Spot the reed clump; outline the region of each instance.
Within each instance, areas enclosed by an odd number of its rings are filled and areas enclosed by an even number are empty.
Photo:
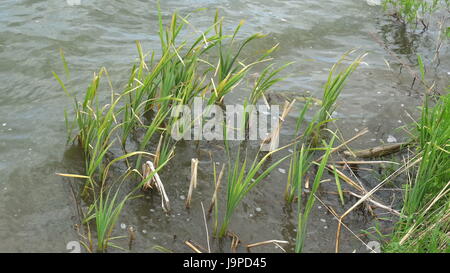
[[[367,54],[360,55],[353,60],[345,67],[343,63],[353,51],[349,51],[343,55],[339,61],[331,67],[324,89],[322,98],[319,109],[313,115],[310,121],[306,122],[306,114],[312,106],[313,98],[307,99],[297,118],[295,133],[296,138],[293,143],[292,155],[290,159],[290,163],[284,195],[286,202],[291,203],[297,200],[297,232],[295,252],[302,252],[306,237],[306,230],[309,217],[312,207],[315,201],[315,194],[319,188],[320,183],[330,155],[333,150],[333,144],[336,137],[336,133],[326,129],[328,123],[334,120],[332,116],[336,108],[336,102],[344,87],[346,82],[351,75],[362,62]],[[343,202],[342,191],[339,179],[335,172],[335,182],[342,202]],[[329,142],[326,141],[325,132],[331,133],[332,137]],[[307,194],[307,199],[306,204],[302,207],[302,197]],[[300,133],[303,123],[307,123],[302,133]],[[309,183],[310,176],[313,181],[311,187]],[[306,194],[304,188],[310,188]],[[316,156],[320,153],[320,157]]]
[[[285,199],[290,203],[294,200],[298,184],[302,177],[306,175],[312,163],[315,154],[314,150],[320,143],[323,138],[324,129],[329,122],[333,120],[332,116],[336,108],[336,102],[342,91],[345,86],[346,81],[362,62],[364,58],[367,54],[363,54],[355,58],[346,68],[343,63],[353,51],[349,51],[343,55],[337,63],[331,67],[324,89],[320,107],[306,126],[302,134],[300,134],[301,127],[305,122],[305,116],[312,103],[312,98],[307,99],[297,118],[295,133],[297,137],[293,149],[285,192]],[[303,150],[303,155],[300,159],[300,149],[301,145]]]
[[[65,92],[74,100],[74,119],[70,121],[66,113],[66,124],[72,140],[82,147],[86,170],[83,175],[65,174],[61,176],[84,179],[83,192],[91,202],[83,223],[89,227],[85,245],[88,250],[106,251],[110,247],[122,248],[113,241],[124,237],[114,235],[114,229],[127,202],[138,197],[141,189],[156,189],[161,196],[161,206],[164,211],[170,212],[168,187],[161,172],[175,155],[178,141],[170,133],[177,128],[177,120],[172,114],[178,106],[192,106],[196,97],[209,105],[215,104],[222,105],[229,94],[244,82],[250,71],[258,65],[263,65],[262,72],[255,80],[245,104],[257,104],[268,90],[283,79],[280,75],[291,63],[275,67],[270,56],[279,46],[273,46],[261,54],[241,60],[241,56],[249,44],[265,36],[261,34],[255,34],[238,41],[237,36],[244,22],[239,23],[231,34],[223,33],[223,18],[216,12],[212,25],[191,41],[181,40],[180,34],[185,26],[190,25],[188,16],[183,17],[174,12],[169,23],[165,25],[158,5],[158,25],[161,47],[159,52],[145,53],[140,43],[136,42],[138,61],[131,69],[127,84],[121,91],[115,92],[104,67],[95,75],[81,102],[71,94],[57,74],[55,76]],[[290,158],[291,162],[285,193],[286,200],[290,203],[297,199],[298,205],[296,252],[301,252],[305,243],[307,222],[315,200],[315,194],[319,188],[336,136],[333,132],[330,142],[323,136],[326,124],[331,121],[337,99],[341,93],[346,81],[362,61],[365,55],[359,56],[346,67],[342,65],[349,52],[331,69],[324,91],[320,107],[300,136],[300,131],[312,101],[308,100],[300,112],[297,120],[296,137],[293,143],[265,154],[258,152],[254,159],[242,158],[240,147],[233,158],[226,135],[228,130],[224,129],[225,138],[224,145],[229,157],[226,176],[226,196],[223,217],[219,224],[219,201],[218,192],[221,179],[225,172],[223,167],[218,176],[214,165],[215,190],[209,213],[214,209],[214,234],[221,239],[228,234],[231,221],[238,206],[251,190],[262,182],[283,161]],[[314,175],[312,186],[305,207],[301,201],[306,177]],[[287,147],[293,147],[293,153],[271,162],[272,156]],[[102,96],[100,80],[104,77],[108,79],[109,96]],[[196,168],[193,167],[192,185],[190,196],[197,183]],[[125,172],[117,175],[115,166],[127,167]],[[95,227],[96,248],[92,239],[91,226]],[[282,116],[283,120],[294,102],[290,102]],[[248,122],[248,115],[244,115],[244,125]],[[319,152],[322,156],[314,161]],[[62,54],[65,69],[67,64]],[[161,56],[157,61],[154,56]],[[187,131],[191,128],[180,128]]]
[[[450,229],[450,106],[450,93],[440,97],[434,106],[430,105],[432,100],[428,94],[422,108],[421,120],[417,123],[416,134],[418,143],[416,156],[420,156],[420,163],[417,169],[413,170],[410,179],[405,187],[404,203],[400,218],[396,226],[389,243],[385,245],[384,250],[388,252],[449,252],[450,239],[449,235]]]
[[[95,223],[96,251],[106,251],[109,246],[120,247],[110,241],[120,238],[113,236],[115,226],[126,203],[135,197],[138,190],[155,184],[161,195],[163,209],[168,210],[168,199],[158,173],[175,155],[177,142],[170,135],[178,120],[171,115],[175,108],[180,105],[192,106],[195,97],[199,97],[209,104],[222,104],[225,97],[241,83],[256,64],[267,63],[267,68],[255,84],[251,97],[252,102],[257,102],[266,90],[282,79],[275,76],[286,66],[273,70],[270,54],[276,50],[277,45],[258,56],[251,63],[245,64],[240,57],[247,46],[253,41],[265,37],[261,34],[254,34],[239,42],[237,36],[243,21],[238,24],[233,33],[225,34],[223,30],[223,18],[216,12],[212,25],[192,40],[179,40],[183,28],[189,25],[189,15],[184,17],[174,12],[169,23],[164,25],[158,3],[158,28],[161,47],[159,52],[146,53],[138,41],[136,44],[139,61],[131,68],[127,83],[121,92],[114,91],[106,69],[102,68],[94,77],[91,83],[83,95],[83,100],[79,101],[74,93],[70,92],[58,74],[53,74],[68,96],[73,99],[74,120],[70,121],[69,115],[65,112],[66,124],[71,141],[76,141],[82,147],[85,164],[85,174],[60,174],[60,175],[84,180],[83,195],[87,196],[86,200],[91,200],[90,208],[82,223],[88,225],[89,235],[84,237],[89,241],[85,245],[90,252],[94,249],[89,224]],[[233,192],[238,194],[229,205],[228,214],[231,218],[232,211],[248,190],[257,184],[251,181],[254,176],[260,181],[265,175],[256,176],[256,172],[261,168],[262,162],[256,162],[249,170],[252,174],[245,178],[238,176],[231,180],[238,188],[243,182],[246,187],[238,190],[235,186]],[[127,171],[120,176],[120,182],[114,182],[115,173],[111,171],[116,164],[125,164]],[[101,79],[106,77],[108,81],[109,97],[102,93]],[[132,190],[125,194],[122,185],[127,181],[134,183]],[[61,50],[61,55],[67,77],[70,73],[65,58]],[[214,53],[216,49],[217,59],[213,59]],[[122,150],[122,154],[117,155],[117,150]]]
[[[280,149],[268,153],[260,159],[258,154],[250,165],[248,165],[246,157],[241,163],[240,149],[239,149],[235,158],[229,161],[228,166],[229,167],[227,179],[226,202],[226,208],[220,230],[216,230],[216,235],[220,238],[224,237],[228,232],[228,228],[235,210],[244,197],[250,192],[250,190],[260,183],[270,174],[272,170],[290,156],[286,156],[273,163],[265,167],[265,163],[271,155],[280,150]]]

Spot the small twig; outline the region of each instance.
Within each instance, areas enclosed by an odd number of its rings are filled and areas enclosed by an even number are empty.
[[[336,168],[332,165],[327,165],[326,168],[332,171],[335,171],[341,179],[343,179],[346,183],[355,188],[359,191],[361,192],[365,192],[365,190],[359,185],[342,172]]]
[[[314,197],[329,211],[338,222],[340,221],[339,218],[339,217],[333,208],[324,203],[321,199],[314,194]],[[369,249],[372,249],[355,233],[345,224],[343,222],[342,225],[346,229],[358,240]],[[370,251],[374,252],[373,250]]]
[[[367,190],[365,188],[363,184],[359,179],[358,177],[353,171],[350,167],[350,166],[346,164],[345,167],[347,167],[349,171],[350,171],[353,176],[353,178],[354,176],[361,187],[363,189],[362,194],[367,194]],[[369,210],[372,216],[375,216],[375,214],[370,206],[368,206],[368,210]]]
[[[203,212],[203,216],[205,227],[206,237],[207,239],[208,253],[211,253],[210,243],[209,236],[208,228],[206,219],[205,210],[203,204],[203,202],[201,202],[202,212]]]
[[[392,208],[382,204],[370,198],[368,198],[368,201],[374,205],[378,207],[386,210],[398,216],[402,215],[396,210],[392,209]],[[350,191],[348,191],[349,194],[358,198],[362,198],[363,196],[357,194]]]
[[[286,253],[286,250],[277,242],[273,242],[274,244],[284,252]]]
[[[369,165],[376,164],[393,164],[400,165],[400,163],[392,161],[347,161],[343,160],[345,161],[341,161],[329,162],[333,164],[346,165],[356,165],[371,164]]]
[[[200,250],[189,241],[185,241],[185,244],[189,247],[195,252],[198,253],[202,253]]]
[[[255,247],[256,247],[269,244],[274,244],[281,248],[285,253],[286,251],[278,244],[286,244],[290,243],[288,241],[276,240],[269,240],[265,241],[256,243],[250,244],[246,246],[248,250],[249,249]]]

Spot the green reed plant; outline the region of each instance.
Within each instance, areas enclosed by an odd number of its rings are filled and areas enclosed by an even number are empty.
[[[289,203],[293,202],[294,200],[298,185],[307,172],[312,163],[312,159],[313,153],[309,148],[310,144],[305,150],[304,145],[300,145],[300,141],[309,142],[309,137],[308,133],[312,130],[306,130],[302,137],[298,140],[294,140],[295,142],[293,149],[292,156],[290,160],[290,164],[288,174],[287,182],[284,195],[286,201]],[[309,98],[300,112],[296,122],[295,137],[300,133],[301,126],[304,122],[306,113],[309,108],[312,101]],[[315,123],[311,122],[310,126]]]
[[[195,82],[193,76],[196,69],[196,60],[187,60],[183,61],[179,54],[182,46],[175,48],[175,40],[184,25],[177,22],[178,14],[173,14],[171,23],[167,29],[163,27],[161,11],[158,4],[159,32],[161,44],[161,48],[162,58],[155,64],[153,51],[149,67],[145,61],[145,57],[141,45],[137,41],[137,45],[140,62],[138,68],[133,68],[128,86],[125,92],[129,94],[129,101],[126,105],[124,110],[125,116],[124,128],[122,138],[122,145],[124,145],[129,134],[136,126],[140,117],[156,107],[161,114],[157,113],[156,116],[160,118],[166,116],[172,99],[176,98],[178,94],[177,90],[184,86],[184,82]],[[148,142],[155,132],[153,124],[151,124],[146,134],[145,140]],[[157,119],[156,126],[160,125],[164,119]],[[190,64],[186,67],[186,63]]]
[[[303,249],[306,238],[306,233],[309,216],[315,201],[315,194],[319,188],[324,171],[333,147],[335,136],[334,133],[332,138],[328,144],[323,141],[325,153],[321,160],[317,171],[315,175],[314,181],[305,206],[302,210],[303,176],[299,176],[297,184],[297,194],[298,198],[297,203],[298,214],[297,231],[295,250],[296,253],[301,253]],[[304,146],[301,146],[299,154],[299,162],[308,161],[305,158],[305,150]],[[299,173],[303,173],[303,164],[299,164]]]
[[[121,213],[125,204],[129,198],[129,196],[119,200],[118,196],[120,191],[120,187],[115,191],[113,192],[111,187],[106,194],[102,191],[100,191],[100,195],[99,197],[90,208],[90,215],[83,221],[87,223],[95,218],[97,241],[97,251],[100,252],[106,251],[109,245],[116,247],[118,247],[109,241],[116,239],[124,237],[111,237],[114,228]]]
[[[331,69],[325,86],[320,108],[306,127],[302,135],[298,137],[294,146],[289,169],[287,182],[285,190],[285,198],[288,203],[294,201],[296,192],[304,177],[312,165],[315,148],[320,142],[322,137],[320,131],[326,124],[332,120],[331,116],[335,109],[337,99],[341,93],[347,79],[363,60],[365,54],[358,57],[348,66],[342,70],[342,63],[351,52],[347,52],[341,58]],[[295,136],[299,135],[300,128],[305,119],[305,115],[312,100],[310,97],[306,102],[297,119],[296,125]],[[340,189],[339,179],[335,178],[338,189]],[[300,140],[304,143],[300,146]]]
[[[211,205],[208,212],[209,215],[214,208],[213,217],[213,234],[217,234],[217,233],[219,226],[219,198],[217,197],[217,193],[219,189],[225,167],[225,164],[223,165],[221,170],[219,174],[217,174],[217,171],[215,162],[214,161],[212,162],[213,176],[215,189],[211,203]]]
[[[156,114],[149,125],[145,126],[143,126],[146,130],[146,131],[141,141],[139,146],[139,150],[145,150],[150,141],[154,135],[160,128],[160,127],[168,115],[170,110],[166,109],[164,110],[160,109]],[[137,169],[140,165],[142,156],[139,156],[136,165]]]
[[[195,92],[196,85],[195,72],[197,68],[195,58],[183,60],[179,54],[182,47],[175,48],[175,41],[178,34],[182,28],[183,23],[179,24],[177,20],[178,16],[174,13],[169,27],[164,29],[162,21],[161,11],[158,10],[162,56],[161,58],[154,66],[149,69],[145,62],[145,58],[140,44],[138,43],[138,51],[140,58],[140,63],[139,68],[132,73],[132,78],[135,74],[139,78],[134,80],[139,84],[135,88],[128,86],[129,99],[129,103],[125,105],[125,114],[126,120],[122,137],[122,145],[124,145],[130,132],[137,127],[141,127],[145,129],[145,133],[139,147],[141,150],[145,149],[151,140],[155,133],[159,132],[163,133],[164,122],[171,112],[173,102],[182,101],[186,102],[194,96],[190,92]],[[150,124],[144,125],[140,118],[150,111],[153,112],[153,117],[150,122]],[[139,156],[135,167],[139,167],[141,160]],[[154,64],[153,58],[154,54],[153,52],[151,64]]]
[[[366,54],[361,55],[351,62],[351,64],[346,67],[342,69],[343,62],[352,51],[350,51],[342,56],[340,60],[331,68],[327,81],[325,85],[322,100],[322,104],[320,109],[318,118],[317,123],[324,123],[329,120],[333,113],[336,107],[336,101],[343,89],[348,78],[356,69],[360,64],[366,55]]]
[[[210,32],[214,29],[216,23],[198,36],[190,46],[188,50],[184,50],[188,42],[184,41],[178,46],[176,40],[184,26],[187,25],[191,26],[188,20],[189,15],[183,18],[174,12],[171,22],[168,27],[164,28],[162,20],[162,15],[158,4],[159,32],[162,52],[172,52],[167,63],[163,68],[160,75],[160,96],[171,96],[179,99],[183,104],[188,104],[192,101],[194,97],[207,90],[209,85],[204,85],[205,79],[205,72],[199,74],[199,67],[200,63],[209,63],[201,58],[210,50],[217,45],[217,42],[224,38],[217,34],[208,37]],[[206,68],[206,73],[210,70]]]
[[[249,100],[250,104],[255,105],[260,98],[263,97],[265,92],[271,87],[278,82],[282,81],[285,78],[277,77],[279,73],[293,63],[291,62],[274,69],[274,64],[269,65],[263,70],[261,74],[256,80],[253,88],[250,95]]]
[[[168,51],[163,53],[161,58],[151,69],[147,74],[146,71],[148,67],[146,64],[140,45],[138,43],[138,50],[140,57],[140,64],[138,69],[133,69],[130,78],[129,84],[123,94],[127,94],[128,102],[124,107],[124,123],[122,137],[122,144],[124,147],[129,134],[141,124],[140,120],[149,110],[153,109],[153,106],[162,104],[167,105],[171,96],[162,96],[161,93],[158,97],[157,91],[160,86],[161,79],[160,79],[162,71],[168,64],[175,55],[175,53]]]
[[[123,108],[123,122],[121,140],[122,147],[126,148],[126,142],[131,132],[135,130],[138,123],[142,123],[140,118],[146,113],[146,107],[149,102],[145,97],[154,97],[153,93],[156,89],[154,86],[152,79],[154,79],[159,72],[155,67],[150,74],[153,77],[145,76],[145,72],[149,69],[145,61],[145,56],[143,52],[141,44],[136,40],[136,44],[139,56],[139,66],[134,65],[131,70],[130,76],[126,87],[123,92],[127,100]],[[154,54],[152,54],[150,65],[152,68]],[[161,63],[166,58],[162,58]]]
[[[384,250],[390,252],[449,252],[450,238],[447,234],[450,230],[450,108],[450,92],[445,95],[441,96],[434,107],[430,106],[430,97],[426,96],[422,111],[421,119],[417,125],[418,153],[422,158],[414,179],[406,185],[404,203],[400,220],[396,225],[390,242],[386,245]]]
[[[185,41],[181,43],[181,47],[176,45],[176,39],[185,24],[189,23],[186,18],[179,17],[176,13],[173,14],[172,19],[168,27],[163,26],[161,11],[158,5],[159,31],[159,35],[161,43],[162,58],[146,74],[147,67],[144,61],[144,55],[141,48],[138,43],[138,50],[141,62],[137,74],[140,80],[136,80],[139,84],[134,96],[130,96],[130,101],[126,107],[125,112],[129,118],[130,122],[126,122],[127,126],[123,136],[122,141],[126,141],[131,128],[137,124],[136,119],[149,111],[154,111],[154,116],[150,124],[141,126],[145,128],[146,132],[139,148],[144,150],[156,132],[164,132],[163,128],[171,125],[172,121],[166,122],[167,118],[175,105],[180,104],[190,105],[194,97],[198,95],[207,88],[203,85],[204,79],[200,78],[198,70],[200,59],[200,55],[205,53],[208,48],[212,47],[217,36],[207,37],[206,34],[211,31],[212,27],[195,40],[187,52],[181,52],[187,43]],[[201,43],[212,44],[204,48]],[[140,165],[140,158],[136,164]],[[152,64],[154,55],[152,54]]]
[[[175,142],[171,137],[169,134],[162,134],[156,151],[154,163],[157,167],[160,163],[165,162],[169,160],[173,157],[175,148],[176,147]]]
[[[294,201],[297,191],[298,186],[303,180],[305,176],[312,164],[312,157],[313,153],[309,148],[305,148],[302,144],[299,150],[299,145],[294,145],[293,151],[291,159],[290,164],[285,192],[285,199],[288,203],[292,203]]]
[[[253,64],[244,66],[233,74],[228,74],[227,77],[220,81],[217,85],[213,82],[212,81],[213,88],[208,104],[219,103],[217,104],[222,104],[223,102],[224,97],[234,89],[244,78],[252,65]]]
[[[252,35],[244,40],[238,47],[236,51],[232,49],[236,40],[236,36],[244,23],[244,21],[241,21],[236,28],[231,38],[229,47],[223,44],[223,39],[218,40],[219,62],[217,69],[218,81],[221,82],[227,78],[232,74],[236,73],[239,69],[237,65],[239,56],[244,48],[253,40],[265,37],[266,36],[259,33]],[[219,21],[219,15],[217,10],[214,22],[216,33],[219,37],[224,37],[223,32],[223,21],[221,18]]]
[[[284,157],[272,164],[271,164],[263,170],[264,165],[268,158],[280,149],[275,150],[267,154],[260,159],[256,156],[253,162],[250,166],[247,166],[247,159],[246,157],[242,163],[240,159],[240,150],[239,148],[237,155],[234,159],[234,163],[230,160],[228,164],[229,170],[228,169],[227,188],[226,209],[220,230],[216,235],[220,238],[224,237],[227,234],[228,228],[235,210],[244,197],[250,192],[250,190],[260,183],[263,179],[269,175],[271,171],[283,161],[289,157],[288,155]]]
[[[244,40],[235,50],[234,45],[236,41],[236,37],[244,22],[245,21],[240,22],[231,37],[223,35],[223,20],[219,19],[219,15],[217,10],[214,23],[216,35],[223,38],[217,40],[217,45],[219,58],[215,73],[217,76],[217,84],[213,83],[213,88],[209,102],[209,104],[216,103],[222,103],[224,96],[233,90],[247,74],[249,70],[255,63],[244,65],[240,63],[238,59],[242,52],[242,51],[251,41],[265,37],[266,36],[259,33],[252,35]],[[228,44],[226,46],[224,43],[225,38],[229,38]]]
[[[83,149],[85,161],[86,175],[93,178],[97,175],[102,181],[102,172],[106,154],[111,147],[113,143],[112,139],[115,132],[121,125],[117,120],[116,113],[121,96],[115,97],[108,77],[108,82],[111,88],[111,94],[110,103],[102,106],[99,101],[98,91],[101,79],[103,74],[108,75],[106,69],[102,68],[97,75],[96,73],[93,79],[86,91],[82,102],[79,102],[76,97],[73,97],[74,101],[75,118],[70,127],[72,128],[77,127],[78,129],[74,138],[78,140],[78,142]],[[54,73],[63,88],[66,89],[59,77]],[[66,126],[70,125],[66,116]],[[85,184],[85,192],[88,184]],[[67,92],[68,96],[73,96]]]
[[[449,93],[439,99],[438,103],[433,107],[429,107],[429,97],[426,97],[422,112],[421,120],[418,125],[419,139],[419,148],[422,153],[422,160],[417,175],[416,182],[408,195],[410,200],[406,199],[405,208],[408,214],[412,213],[425,204],[428,197],[433,195],[436,191],[441,189],[450,179],[450,95]]]
[[[94,201],[90,207],[88,212],[88,216],[84,219],[84,224],[94,220],[96,228],[97,248],[97,252],[105,252],[109,246],[121,249],[123,249],[110,241],[117,239],[124,238],[127,236],[112,237],[112,234],[126,202],[137,197],[136,195],[137,191],[141,189],[143,185],[151,179],[159,171],[167,164],[168,159],[160,164],[154,171],[150,173],[148,177],[144,179],[127,194],[122,197],[120,193],[124,182],[128,180],[133,173],[140,173],[135,169],[129,169],[122,174],[122,175],[107,187],[105,181],[104,181],[98,191],[98,197],[95,190],[93,191]],[[132,152],[113,159],[105,168],[103,177],[107,177],[112,165],[127,158],[139,155],[145,155],[150,156],[150,154],[146,152]],[[94,187],[95,182],[89,176],[88,181]],[[63,175],[67,177],[71,175]]]

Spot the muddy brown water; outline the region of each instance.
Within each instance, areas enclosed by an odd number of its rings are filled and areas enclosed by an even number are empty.
[[[136,60],[135,40],[140,40],[146,50],[158,49],[155,1],[127,1],[81,0],[79,5],[68,5],[77,1],[24,1],[2,0],[0,6],[0,168],[0,252],[67,252],[66,244],[79,239],[74,227],[79,221],[72,189],[77,187],[75,182],[56,176],[56,172],[84,172],[80,151],[67,145],[63,111],[71,108],[71,102],[60,89],[51,72],[63,70],[59,57],[59,48],[63,48],[71,71],[71,87],[80,93],[85,89],[93,73],[103,66],[108,68],[116,88],[123,86],[132,63]],[[242,19],[247,20],[241,34],[268,33],[264,41],[252,43],[249,50],[257,52],[269,44],[281,43],[275,57],[279,63],[296,61],[286,72],[287,79],[273,88],[274,100],[282,104],[281,95],[295,96],[309,92],[319,98],[329,69],[346,50],[357,48],[370,54],[348,82],[338,102],[336,125],[347,140],[366,126],[371,131],[351,144],[355,148],[364,148],[386,142],[390,135],[401,141],[407,137],[398,127],[410,122],[406,112],[416,113],[423,91],[417,84],[411,89],[412,77],[388,51],[393,53],[417,72],[416,54],[420,54],[427,64],[433,61],[438,33],[433,24],[428,31],[405,29],[403,25],[386,15],[380,7],[373,7],[360,0],[316,1],[231,0],[227,1],[202,0],[198,1],[163,1],[162,8],[166,16],[177,9],[182,15],[204,7],[190,21],[199,29],[207,27],[212,22],[215,9],[219,8],[230,30]],[[162,246],[176,252],[191,252],[183,242],[191,239],[206,247],[206,239],[200,201],[207,207],[213,191],[210,151],[214,162],[226,162],[225,153],[213,143],[202,142],[197,145],[189,141],[178,144],[175,157],[162,174],[173,210],[169,215],[161,211],[159,195],[146,193],[143,197],[129,202],[119,220],[114,235],[128,235],[123,227],[134,226],[137,235],[132,251],[155,252],[154,246]],[[283,196],[288,166],[287,160],[248,195],[238,207],[230,227],[240,238],[243,245],[273,239],[289,241],[286,251],[292,251],[295,244],[296,209],[284,203]],[[310,218],[305,252],[333,252],[337,223],[321,202],[316,202]],[[448,85],[450,67],[448,45],[444,43],[440,51],[440,63],[434,62],[427,70],[427,76],[441,87]],[[345,207],[340,205],[333,182],[326,182],[318,195],[324,203],[342,214],[356,200],[348,197]],[[363,208],[349,215],[345,222],[357,236],[377,222]],[[199,158],[199,179],[190,210],[185,210],[183,197],[187,196],[191,158]],[[350,232],[344,229],[341,240],[341,252],[367,252],[366,246]],[[376,194],[382,201],[398,207],[401,192],[399,183]],[[281,134],[281,143],[288,143],[300,103],[289,115]],[[374,174],[378,167],[372,166],[375,172],[359,171],[359,178],[368,190],[376,185],[381,176]],[[229,240],[220,243],[213,239],[212,250],[229,252]],[[273,244],[252,250],[266,252],[281,252]],[[242,101],[243,97],[237,90],[228,100],[234,103]],[[380,217],[391,218],[387,213],[377,210]],[[390,221],[380,221],[382,227],[389,228]],[[127,248],[127,239],[115,243]],[[361,235],[363,242],[373,240]],[[385,44],[380,46],[374,36]],[[247,251],[242,246],[237,251]]]

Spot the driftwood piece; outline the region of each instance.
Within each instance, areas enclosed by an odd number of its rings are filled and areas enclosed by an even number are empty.
[[[347,156],[352,156],[353,153],[356,157],[365,158],[379,157],[390,154],[395,153],[406,147],[409,143],[405,142],[402,143],[390,144],[386,144],[367,149],[355,151],[352,152],[347,150],[347,151],[342,152]]]

